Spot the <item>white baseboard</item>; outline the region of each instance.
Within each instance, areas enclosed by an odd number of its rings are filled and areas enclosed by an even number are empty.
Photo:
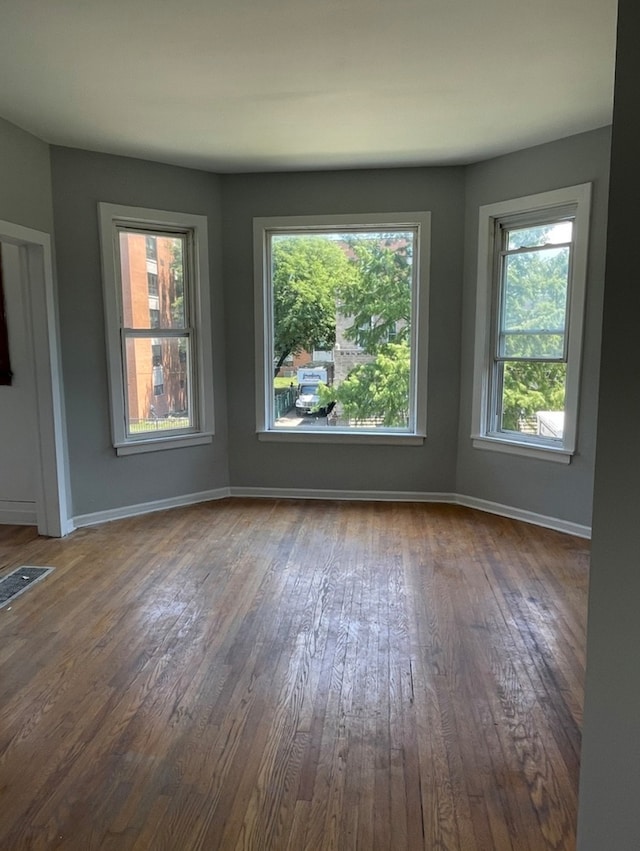
[[[434,502],[449,503],[456,503],[456,494],[400,491],[375,491],[353,490],[278,488],[240,487],[230,487],[230,493],[231,497],[246,497],[276,499],[300,499],[358,501]]]
[[[517,508],[473,497],[457,494],[456,503],[463,506],[548,528],[583,538],[591,539],[591,527]]]
[[[0,500],[0,524],[23,525],[37,525],[37,514],[35,502],[4,500]]]
[[[64,537],[72,533],[77,527],[74,521],[74,518],[69,518],[65,521],[64,521],[61,527],[61,532],[60,537]]]
[[[83,515],[79,515],[71,519],[70,524],[73,529],[84,527],[159,511],[209,501],[217,500],[230,496],[229,488],[220,488],[212,490],[163,499],[140,504],[130,505]]]
[[[525,522],[584,538],[591,538],[591,527],[560,519],[469,496],[451,493],[399,491],[374,491],[352,490],[245,487],[231,487],[212,490],[76,516],[69,521],[68,533],[78,528],[192,504],[232,497],[241,497],[271,499],[293,499],[416,502],[455,504]],[[0,522],[12,522],[2,520],[2,503],[0,503]],[[35,523],[35,505],[30,523]]]

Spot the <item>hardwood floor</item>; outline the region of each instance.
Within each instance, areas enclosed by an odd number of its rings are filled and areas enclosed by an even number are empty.
[[[448,505],[234,500],[199,505],[80,530],[63,541],[37,538],[33,529],[0,526],[0,567],[3,573],[20,564],[52,565],[56,570],[0,612],[0,848],[6,851],[65,849],[112,851],[319,850],[533,851],[575,848],[589,543],[559,533]]]

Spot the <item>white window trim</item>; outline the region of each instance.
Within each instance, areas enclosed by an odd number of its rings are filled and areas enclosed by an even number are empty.
[[[101,250],[112,434],[113,444],[118,456],[211,443],[214,431],[214,411],[212,369],[212,349],[207,218],[199,215],[126,206],[100,202],[98,206]],[[154,434],[131,437],[126,435],[125,412],[125,384],[121,342],[122,309],[116,243],[116,225],[154,227],[164,230],[187,229],[193,233],[194,251],[193,290],[191,297],[194,330],[192,346],[192,357],[194,366],[193,399],[195,425],[192,431],[158,436]]]
[[[587,183],[482,206],[479,210],[479,221],[474,376],[472,415],[472,443],[474,447],[568,464],[576,451],[577,425],[588,249],[591,184]],[[569,304],[567,316],[568,344],[564,431],[562,444],[542,438],[492,433],[488,432],[488,411],[490,372],[492,359],[491,334],[496,221],[512,215],[545,212],[568,205],[576,205]]]
[[[397,213],[270,217],[259,217],[253,219],[254,253],[256,367],[256,429],[259,441],[275,442],[326,443],[369,443],[391,445],[420,445],[426,439],[427,405],[428,306],[429,298],[430,232],[431,213],[425,211]],[[414,258],[418,271],[412,305],[412,314],[415,318],[415,332],[412,336],[411,353],[413,372],[414,423],[411,430],[375,429],[344,429],[336,428],[288,430],[271,427],[271,376],[266,365],[273,363],[270,336],[267,330],[272,325],[272,305],[267,281],[268,233],[279,229],[289,232],[316,232],[323,229],[330,231],[351,228],[378,226],[394,230],[411,227],[418,229]]]

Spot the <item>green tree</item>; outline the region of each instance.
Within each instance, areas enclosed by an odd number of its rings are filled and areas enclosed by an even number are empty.
[[[171,252],[170,273],[173,285],[173,296],[171,304],[171,314],[173,322],[177,325],[182,325],[184,322],[184,273],[183,250],[183,244],[181,239],[173,239],[171,243]]]
[[[340,284],[337,291],[340,313],[352,320],[345,333],[346,337],[359,345],[372,359],[355,367],[337,389],[323,388],[321,392],[321,404],[326,405],[332,398],[339,403],[347,416],[355,420],[380,419],[385,427],[402,427],[407,426],[409,411],[411,299],[413,233],[397,233],[390,234],[375,234],[367,237],[357,236],[347,241],[356,274]]]
[[[564,411],[566,368],[565,364],[537,362],[519,362],[505,365],[503,388],[503,410],[501,427],[506,430],[518,431],[520,420],[534,415],[539,411]]]
[[[409,233],[396,233],[389,235],[375,234],[368,238],[353,237],[348,242],[357,274],[346,280],[337,288],[341,315],[351,318],[352,323],[346,330],[347,338],[357,343],[368,353],[374,353],[392,338],[394,342],[409,342],[411,319],[411,295],[413,234]]]
[[[380,419],[385,427],[406,426],[408,421],[408,410],[410,366],[410,350],[406,343],[389,343],[381,346],[373,361],[357,365],[334,393],[331,388],[321,386],[320,391],[320,404],[324,406],[335,399],[341,403],[344,413],[353,420]]]
[[[272,239],[272,274],[274,321],[274,353],[276,361],[274,371],[275,376],[287,357],[305,350],[322,349],[331,349],[335,343],[336,295],[338,287],[346,284],[353,275],[353,267],[338,243],[324,237],[304,236],[285,236]]]

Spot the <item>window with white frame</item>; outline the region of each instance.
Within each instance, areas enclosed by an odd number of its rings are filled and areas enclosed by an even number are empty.
[[[473,425],[474,446],[568,462],[575,452],[589,221],[590,183],[485,206],[480,208]]]
[[[210,309],[206,218],[187,214],[141,209],[101,203],[99,207],[113,442],[119,455],[211,442],[213,430],[213,400],[212,395]]]
[[[429,236],[429,212],[399,214],[254,219],[255,273],[256,278],[257,428],[260,439],[332,441],[369,440],[380,442],[423,441],[426,429],[426,379]]]

